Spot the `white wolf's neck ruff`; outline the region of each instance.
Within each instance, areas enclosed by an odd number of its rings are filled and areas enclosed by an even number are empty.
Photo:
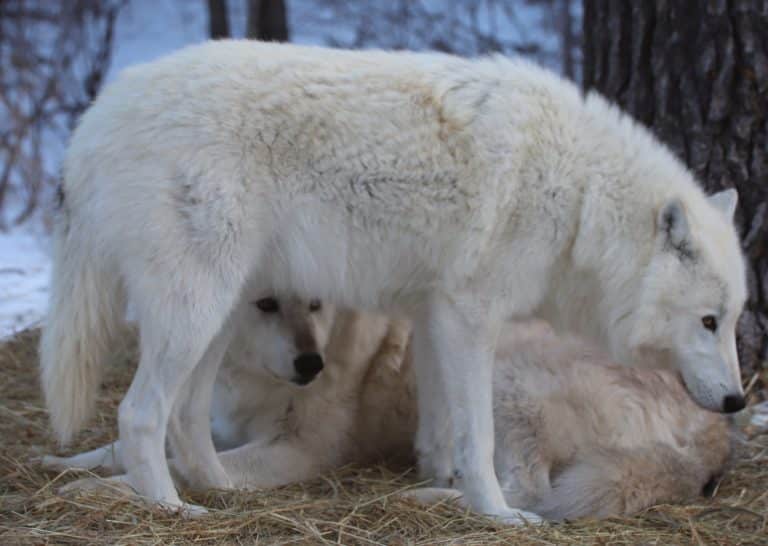
[[[712,212],[705,195],[685,166],[644,128],[594,92],[574,101],[574,88],[567,95],[568,100],[556,100],[563,81],[549,87],[553,94],[551,104],[557,104],[557,117],[563,125],[562,131],[550,133],[552,151],[572,158],[570,169],[573,184],[583,189],[579,221],[571,249],[552,278],[552,290],[538,313],[560,329],[583,335],[610,349],[615,358],[628,363],[634,358],[628,345],[634,310],[638,307],[647,268],[657,249],[656,215],[671,199],[679,199],[696,224],[703,224]]]

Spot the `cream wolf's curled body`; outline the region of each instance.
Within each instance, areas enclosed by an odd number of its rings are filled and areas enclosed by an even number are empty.
[[[92,410],[101,361],[128,300],[135,307],[140,331],[141,362],[118,416],[129,482],[143,495],[165,506],[184,507],[172,482],[164,451],[166,432],[185,478],[203,488],[232,485],[209,439],[210,386],[229,341],[243,287],[250,282],[275,292],[404,315],[412,319],[420,420],[416,443],[422,472],[444,484],[455,479],[472,508],[514,523],[520,514],[506,505],[493,469],[492,364],[497,328],[503,318],[540,316],[592,339],[625,363],[652,351],[680,370],[693,397],[707,408],[730,411],[743,405],[733,330],[745,297],[744,265],[732,221],[736,195],[729,191],[707,198],[681,163],[645,131],[597,96],[582,96],[575,86],[529,63],[496,57],[474,60],[434,54],[358,52],[226,40],[188,48],[157,61],[129,69],[101,93],[75,130],[66,158],[62,208],[56,228],[51,304],[41,343],[42,382],[53,425],[62,443],[70,440]]]
[[[540,324],[520,324],[502,327],[494,368],[495,468],[508,503],[554,519],[630,514],[657,503],[687,501],[715,484],[728,459],[730,444],[726,417],[697,407],[675,374],[665,370],[622,368],[580,341],[559,338]],[[292,338],[290,323],[281,336],[267,331],[270,321],[265,315],[252,317],[240,326],[217,380],[217,393],[212,414],[214,436],[227,439],[216,447],[239,446],[219,454],[234,487],[247,489],[273,487],[312,478],[351,462],[365,464],[386,458],[412,459],[417,416],[412,357],[408,347],[409,329],[406,323],[366,314],[341,311],[334,320],[328,347],[321,344],[326,367],[310,385],[302,389],[275,375],[258,356],[262,340],[273,334],[276,345]],[[42,462],[55,469],[82,468],[122,473],[119,444],[67,458],[45,457]],[[425,489],[413,493],[424,502],[456,495],[455,490]],[[249,401],[256,395],[269,403],[256,407]],[[91,485],[91,478],[67,487]]]

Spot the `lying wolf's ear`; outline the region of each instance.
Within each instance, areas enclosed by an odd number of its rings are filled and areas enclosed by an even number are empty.
[[[716,208],[722,212],[730,221],[733,221],[738,201],[738,195],[736,190],[731,188],[732,189],[727,189],[714,194],[708,197],[709,202]]]
[[[689,238],[690,230],[685,211],[681,201],[675,198],[662,207],[657,219],[657,226],[662,236],[666,238],[666,243],[673,248],[686,254],[689,254]]]

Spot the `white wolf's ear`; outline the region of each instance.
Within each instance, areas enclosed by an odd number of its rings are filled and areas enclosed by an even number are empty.
[[[716,208],[722,212],[730,221],[733,221],[738,201],[738,195],[736,190],[731,188],[732,189],[727,189],[714,194],[708,197],[709,202]]]
[[[682,252],[688,253],[689,246],[689,238],[690,230],[685,211],[681,201],[675,198],[662,207],[657,219],[657,226],[660,232],[670,246]]]

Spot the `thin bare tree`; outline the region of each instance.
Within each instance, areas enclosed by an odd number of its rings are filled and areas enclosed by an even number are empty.
[[[61,148],[78,117],[96,95],[107,72],[112,49],[115,21],[123,0],[70,0],[66,2],[51,2],[44,0],[3,0],[0,4],[0,230],[10,223],[20,223],[30,217],[36,209],[45,190],[55,186],[59,171],[57,149]],[[9,196],[13,196],[14,208],[11,214],[8,209]]]

